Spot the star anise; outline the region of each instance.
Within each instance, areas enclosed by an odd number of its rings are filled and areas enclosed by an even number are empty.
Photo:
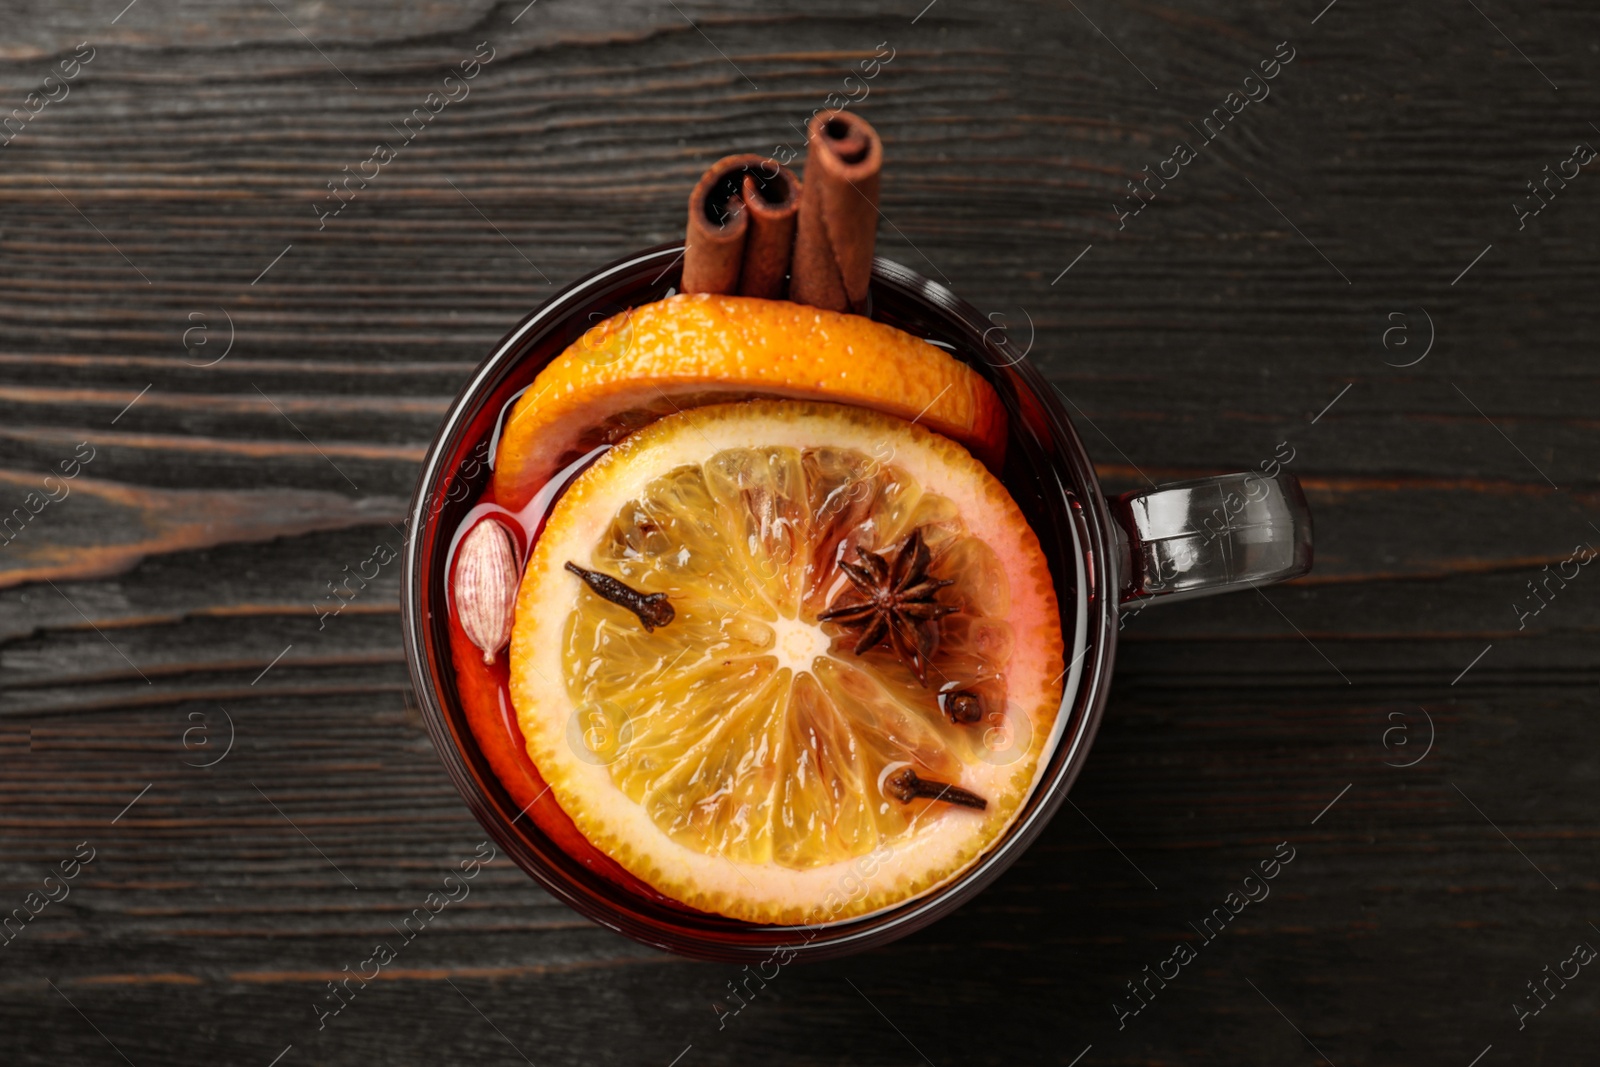
[[[841,604],[821,614],[818,618],[861,631],[853,651],[860,656],[886,639],[924,687],[930,658],[937,643],[936,621],[958,608],[937,603],[934,595],[954,580],[931,577],[927,572],[932,558],[918,527],[901,543],[891,565],[881,554],[856,546],[856,564],[840,559],[839,564],[863,600]]]

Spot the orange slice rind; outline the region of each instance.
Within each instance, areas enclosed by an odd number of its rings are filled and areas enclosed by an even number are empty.
[[[519,509],[553,473],[599,445],[613,443],[656,418],[694,407],[757,395],[830,401],[866,407],[913,421],[964,444],[984,461],[997,464],[1003,452],[1006,422],[1003,406],[989,383],[946,351],[891,326],[862,317],[775,300],[708,294],[677,295],[623,312],[595,326],[542,370],[508,415],[495,455],[494,491],[501,506]]]

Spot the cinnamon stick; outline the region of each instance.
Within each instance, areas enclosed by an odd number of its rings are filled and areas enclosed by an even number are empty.
[[[814,116],[808,127],[808,150],[791,273],[790,298],[797,302],[838,311],[862,313],[866,312],[878,216],[877,206],[883,153],[881,141],[871,124],[849,111],[823,111]]]
[[[769,160],[763,163],[764,168],[746,174],[743,180],[742,196],[750,221],[739,282],[739,294],[776,300],[784,295],[791,261],[801,194],[800,182],[786,169]]]
[[[684,292],[707,292],[776,298],[782,296],[791,254],[802,185],[791,172],[774,161],[751,153],[724,157],[707,170],[690,195],[683,272],[680,287]]]
[[[681,289],[685,292],[735,293],[737,288],[748,222],[737,182],[743,171],[744,156],[729,156],[719,161],[705,172],[690,194]]]

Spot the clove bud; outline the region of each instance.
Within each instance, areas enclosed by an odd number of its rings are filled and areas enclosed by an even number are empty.
[[[887,794],[904,804],[919,798],[937,800],[978,810],[986,810],[987,802],[983,797],[953,784],[923,779],[909,766],[888,775],[883,786]]]
[[[633,612],[647,631],[652,631],[657,626],[665,626],[674,618],[675,612],[665,593],[646,594],[629,586],[617,579],[603,573],[586,569],[569,561],[565,565],[565,569],[581,578],[595,594],[608,601],[619,605]]]
[[[946,695],[941,695],[940,702],[949,721],[954,724],[968,725],[979,722],[983,716],[981,700],[976,694],[969,690],[962,690]]]

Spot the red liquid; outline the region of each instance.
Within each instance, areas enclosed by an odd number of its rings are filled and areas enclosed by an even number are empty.
[[[460,623],[447,583],[450,642],[458,695],[470,729],[491,768],[518,807],[565,853],[614,883],[655,902],[689,912],[697,912],[657,892],[593,846],[576,827],[555,798],[527,751],[511,700],[509,685],[509,648],[499,651],[493,664],[485,664],[482,651],[469,640]],[[496,504],[492,485],[481,495],[454,532],[448,548],[445,574],[453,574],[455,549],[474,526],[491,517],[505,525],[516,543],[520,572],[554,504],[571,480],[608,449],[602,446],[563,470],[536,493],[527,506],[515,513]]]

